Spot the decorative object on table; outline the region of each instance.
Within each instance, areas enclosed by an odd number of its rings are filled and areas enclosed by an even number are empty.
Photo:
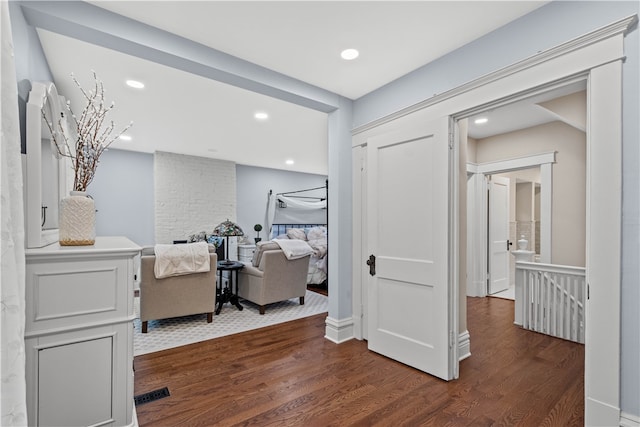
[[[261,239],[259,235],[260,232],[263,228],[261,224],[255,224],[254,227],[254,231],[258,232],[257,233],[257,236],[254,240],[256,244],[261,241]]]
[[[232,222],[227,219],[227,220],[221,223],[213,229],[212,235],[226,238],[226,253],[225,260],[220,262],[227,265],[234,263],[229,260],[229,237],[245,236],[243,230],[236,224]]]
[[[86,192],[88,186],[93,179],[102,153],[121,135],[128,130],[132,122],[118,133],[114,134],[115,125],[113,121],[105,124],[107,113],[114,108],[115,103],[107,104],[104,97],[104,87],[93,70],[95,86],[93,91],[86,92],[72,73],[71,78],[81,91],[87,102],[79,117],[74,114],[69,101],[67,103],[67,109],[71,115],[75,128],[68,130],[63,112],[54,124],[54,117],[48,117],[43,110],[42,114],[51,134],[58,155],[70,158],[74,172],[74,181],[72,195],[73,201],[62,201],[60,212],[60,229],[59,240],[61,245],[93,245],[95,241],[95,209],[93,205],[93,200],[86,196],[82,196],[77,192]],[[73,209],[82,209],[79,212]]]
[[[94,200],[87,196],[86,192],[82,191],[71,191],[69,196],[64,197],[60,202],[59,231],[59,242],[61,246],[74,246],[93,245],[95,242],[95,207]]]
[[[527,250],[528,246],[528,240],[526,239],[524,234],[522,234],[521,237],[521,239],[517,241],[519,250]]]

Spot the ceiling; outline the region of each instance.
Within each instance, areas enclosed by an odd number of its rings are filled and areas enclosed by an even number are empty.
[[[351,99],[356,99],[544,5],[545,1],[373,1],[283,1],[149,1],[90,1],[96,6],[158,28]],[[94,85],[90,70],[95,70],[107,91],[107,100],[117,102],[110,115],[120,129],[132,121],[131,141],[115,141],[112,148],[152,153],[157,150],[229,160],[242,164],[327,175],[327,118],[326,114],[48,31],[39,29],[38,34],[58,90],[79,110],[84,106],[82,95],[69,76],[72,71],[85,89]],[[340,59],[340,52],[345,48],[357,48],[361,55],[351,62]],[[124,81],[131,78],[143,81],[146,87],[138,91],[125,86]],[[258,121],[252,115],[258,111],[268,112],[268,120]],[[493,121],[482,129],[483,135],[492,132]],[[518,118],[509,117],[509,127],[518,126]],[[294,165],[284,164],[287,159],[294,160]],[[475,129],[470,124],[470,135],[474,136]]]

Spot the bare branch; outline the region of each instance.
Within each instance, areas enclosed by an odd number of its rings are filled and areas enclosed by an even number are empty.
[[[69,157],[72,161],[72,166],[75,172],[74,181],[74,191],[86,191],[94,176],[99,160],[100,155],[118,138],[132,126],[133,122],[129,123],[125,128],[114,136],[115,123],[110,120],[106,126],[103,126],[108,112],[114,108],[114,102],[106,106],[104,95],[105,91],[103,83],[99,80],[96,73],[92,71],[94,79],[94,91],[86,92],[72,73],[71,78],[79,89],[87,102],[81,113],[79,118],[74,114],[69,101],[67,104],[67,108],[73,121],[76,133],[75,141],[71,141],[71,137],[65,129],[63,117],[59,118],[57,122],[59,133],[55,131],[53,121],[48,120],[43,110],[43,116],[51,135],[57,151],[62,156]]]

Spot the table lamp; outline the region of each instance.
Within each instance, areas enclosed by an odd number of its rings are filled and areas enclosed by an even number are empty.
[[[220,263],[227,265],[234,263],[229,258],[228,252],[229,250],[229,236],[243,236],[244,234],[243,230],[236,224],[232,222],[227,219],[227,220],[221,223],[215,227],[212,233],[215,237],[216,236],[226,237],[225,247],[226,255],[226,259]]]

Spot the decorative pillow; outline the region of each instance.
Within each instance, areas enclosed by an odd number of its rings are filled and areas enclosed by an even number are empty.
[[[280,246],[276,243],[272,241],[260,241],[257,245],[253,255],[252,262],[253,267],[259,267],[263,252],[270,250],[275,250],[280,249]]]
[[[310,229],[309,230],[307,234],[307,239],[310,240],[315,240],[322,239],[326,238],[327,232],[326,227],[314,227]]]
[[[288,238],[290,239],[305,240],[306,242],[307,238],[306,234],[304,230],[305,229],[296,228],[289,228],[291,229],[287,229],[286,233]]]

